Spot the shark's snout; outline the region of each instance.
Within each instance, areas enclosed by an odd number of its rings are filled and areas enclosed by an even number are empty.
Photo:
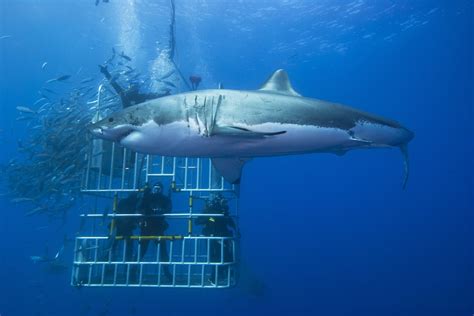
[[[91,123],[86,126],[87,130],[93,135],[97,137],[102,137],[104,133],[103,132],[103,128],[97,123]]]

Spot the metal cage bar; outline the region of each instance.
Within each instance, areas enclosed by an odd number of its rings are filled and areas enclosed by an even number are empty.
[[[193,220],[204,217],[223,217],[222,213],[204,214],[199,211],[202,200],[219,192],[232,199],[237,196],[236,187],[226,182],[215,170],[210,159],[204,158],[182,158],[146,155],[139,154],[102,140],[91,141],[87,162],[82,179],[81,192],[94,195],[95,207],[91,213],[80,214],[81,221],[94,221],[90,233],[82,232],[75,239],[71,284],[77,286],[99,287],[114,286],[143,287],[214,288],[227,288],[235,285],[237,264],[236,249],[237,237],[200,236],[198,228],[193,228]],[[173,196],[189,201],[188,205],[172,212],[153,216],[162,217],[174,221],[181,221],[187,229],[181,234],[162,236],[115,236],[110,229],[104,229],[104,221],[109,220],[115,221],[128,217],[138,219],[145,214],[97,212],[102,206],[103,199],[128,192],[140,191],[144,184],[156,181],[169,181]],[[146,240],[149,245],[146,255],[142,242]],[[150,252],[151,248],[156,249],[156,253]],[[163,246],[167,251],[166,258]],[[150,243],[157,245],[152,247]]]
[[[163,239],[157,243],[155,260],[146,259],[141,261],[138,255],[136,261],[128,261],[125,254],[127,245],[124,240],[124,247],[117,247],[125,252],[116,258],[109,249],[101,249],[108,238],[104,237],[77,237],[75,244],[75,254],[81,254],[85,251],[79,247],[94,245],[94,255],[91,261],[85,256],[75,255],[71,284],[77,286],[127,286],[202,287],[222,288],[234,286],[236,281],[233,277],[232,271],[237,270],[237,263],[234,246],[235,237],[227,237],[185,236],[181,239]],[[211,260],[210,253],[211,240],[215,243],[220,241],[220,257],[217,261]],[[162,242],[169,243],[169,259],[165,262],[161,256]],[[231,248],[232,258],[224,258],[224,245],[226,241]],[[163,284],[162,273],[165,268],[171,272],[171,279]],[[145,273],[153,266],[157,267],[158,273],[153,277]],[[197,245],[200,240],[206,242],[207,247],[202,248]],[[135,239],[138,250],[140,256],[140,239]],[[207,259],[203,262],[198,261],[198,257],[204,255]],[[176,251],[179,242],[182,247],[179,255]],[[206,283],[210,278],[212,273],[213,279],[211,283]],[[105,260],[104,254],[111,255]],[[192,245],[186,249],[186,244]],[[190,248],[190,255],[186,252]],[[138,273],[137,278],[132,275]],[[85,276],[83,271],[87,272]]]

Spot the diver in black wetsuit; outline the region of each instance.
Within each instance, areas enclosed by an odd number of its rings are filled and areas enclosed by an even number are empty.
[[[203,213],[204,214],[221,214],[224,216],[201,216],[194,222],[198,225],[203,225],[202,234],[206,236],[215,237],[232,237],[235,233],[238,235],[237,227],[233,219],[229,215],[229,208],[227,200],[220,194],[218,194],[211,199],[207,200]],[[233,262],[233,252],[231,240],[225,239],[221,240],[217,239],[211,239],[209,245],[210,262]],[[211,274],[210,282],[216,285],[216,271],[213,267]],[[219,277],[224,275],[225,271],[223,266],[219,266],[218,271]],[[223,252],[221,255],[221,242],[223,242]]]
[[[133,230],[135,229],[136,225],[135,221],[133,217],[116,217],[114,221],[115,222],[116,236],[121,236],[123,239],[126,246],[125,257],[125,261],[131,261],[133,258],[133,242],[130,238],[133,234]],[[127,197],[119,201],[117,207],[116,214],[133,214],[136,212],[138,201],[138,194],[134,192]],[[113,254],[114,252],[115,254],[118,243],[114,240],[112,247]]]
[[[99,65],[100,71],[105,77],[109,82],[121,99],[123,108],[126,108],[130,106],[145,102],[149,100],[154,99],[168,95],[170,95],[169,90],[164,93],[140,93],[138,85],[133,85],[126,89],[122,88],[112,76],[105,65]]]
[[[160,183],[156,183],[153,187],[153,189],[147,188],[145,189],[139,208],[140,212],[144,215],[144,219],[140,222],[141,236],[163,236],[169,225],[168,224],[163,216],[156,216],[171,212],[172,208],[172,203],[171,198],[163,194],[163,185]],[[159,262],[169,262],[166,239],[159,239],[154,239],[160,248],[159,255]],[[144,239],[140,240],[140,253],[139,260],[141,261],[145,256],[150,240],[151,239]],[[169,269],[169,265],[163,265],[163,270],[166,277],[171,281],[172,277]]]

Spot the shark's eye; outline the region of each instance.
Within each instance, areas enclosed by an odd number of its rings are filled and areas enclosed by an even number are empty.
[[[114,121],[113,117],[111,117],[107,120],[110,122],[113,122]]]

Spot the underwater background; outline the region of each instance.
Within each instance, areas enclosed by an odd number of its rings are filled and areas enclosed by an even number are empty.
[[[474,315],[474,290],[473,85],[473,2],[468,0],[450,1],[410,1],[366,0],[344,1],[242,0],[238,1],[176,0],[176,61],[184,75],[199,74],[203,79],[200,88],[216,88],[220,82],[228,89],[257,89],[275,69],[285,68],[295,89],[304,96],[337,102],[395,119],[414,132],[416,136],[409,145],[411,171],[407,189],[402,189],[403,166],[400,152],[390,149],[352,151],[341,157],[331,154],[315,154],[254,159],[245,167],[241,185],[240,206],[241,255],[243,264],[264,286],[257,291],[243,286],[227,290],[201,289],[76,288],[70,286],[71,269],[52,271],[29,259],[47,246],[53,251],[61,246],[64,234],[73,237],[79,226],[78,210],[73,210],[60,220],[38,215],[26,217],[27,205],[11,203],[6,184],[2,183],[0,203],[0,315],[426,315]],[[33,105],[45,81],[64,73],[101,78],[97,66],[109,57],[112,46],[132,57],[134,66],[151,76],[160,63],[159,52],[168,41],[169,1],[121,0],[96,3],[92,1],[0,0],[0,163],[6,167],[17,154],[17,141],[32,133],[18,117],[17,105]],[[65,264],[72,264],[72,249],[66,249],[62,259]],[[66,83],[58,89],[69,89],[74,83]]]

